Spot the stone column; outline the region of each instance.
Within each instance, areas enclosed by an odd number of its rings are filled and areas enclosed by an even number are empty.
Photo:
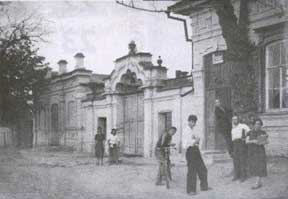
[[[152,157],[153,155],[154,134],[154,117],[153,110],[154,112],[153,99],[153,89],[149,88],[146,88],[144,92],[144,157]]]
[[[205,83],[204,70],[202,69],[196,69],[192,71],[192,72],[194,84],[194,89],[193,102],[194,100],[193,107],[194,108],[193,113],[195,113],[197,115],[198,119],[197,124],[197,128],[202,135],[202,140],[200,148],[203,150],[206,142],[205,129],[205,122],[206,124],[205,115],[205,86],[204,81]]]

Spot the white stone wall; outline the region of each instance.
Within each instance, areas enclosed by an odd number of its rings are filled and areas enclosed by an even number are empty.
[[[51,130],[51,107],[54,103],[58,105],[59,136],[61,146],[62,145],[71,146],[80,151],[83,146],[82,141],[82,124],[81,120],[82,116],[81,101],[86,95],[89,90],[80,86],[80,83],[84,83],[89,81],[89,72],[84,73],[84,75],[81,71],[81,75],[77,75],[73,74],[67,77],[53,79],[47,89],[44,89],[43,94],[40,99],[41,105],[40,112],[35,114],[34,141],[34,146],[41,145],[49,145],[50,143],[52,134]],[[68,124],[68,103],[72,101],[75,103],[75,107],[73,117],[73,125]],[[41,109],[45,110],[45,114],[41,114]]]
[[[159,113],[172,112],[172,125],[177,128],[177,132],[173,139],[173,143],[175,143],[177,148],[177,154],[183,152],[182,145],[182,136],[183,130],[187,125],[187,120],[189,115],[193,114],[197,115],[198,119],[197,125],[195,129],[199,132],[204,136],[205,131],[204,130],[203,97],[201,94],[204,92],[194,92],[190,93],[183,97],[179,94],[183,94],[192,89],[192,87],[185,87],[185,88],[169,90],[160,92],[150,89],[145,91],[144,107],[145,117],[145,128],[144,149],[144,153],[145,157],[150,157],[154,155],[154,150],[159,134],[163,133],[159,131]]]

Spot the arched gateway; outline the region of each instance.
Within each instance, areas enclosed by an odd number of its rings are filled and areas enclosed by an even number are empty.
[[[138,54],[135,52],[135,48],[129,46],[130,50],[129,54],[116,60],[116,67],[109,80],[111,87],[107,89],[110,89],[114,96],[117,95],[117,100],[118,106],[117,110],[116,127],[121,136],[122,140],[121,149],[124,154],[135,155],[144,155],[144,102],[143,81],[145,81],[145,76],[144,71],[142,67],[139,63],[139,59],[141,60],[146,59],[151,57],[151,54],[147,53]]]
[[[144,126],[144,106],[143,102],[144,95],[142,89],[141,90],[142,84],[142,80],[137,78],[136,72],[131,72],[131,70],[127,69],[126,73],[121,76],[121,80],[117,83],[116,88],[120,95],[122,99],[123,113],[123,117],[119,124],[120,124],[119,129],[123,131],[123,152],[126,154],[143,155],[143,148]]]

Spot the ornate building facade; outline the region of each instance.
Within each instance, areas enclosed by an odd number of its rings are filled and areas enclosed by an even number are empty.
[[[80,53],[75,54],[76,65],[74,70],[70,72],[66,72],[67,64],[66,60],[59,60],[59,73],[50,71],[48,75],[50,82],[43,90],[40,100],[39,110],[35,116],[34,135],[34,146],[41,145],[60,145],[71,146],[78,150],[90,152],[94,151],[94,136],[98,127],[102,127],[108,137],[112,128],[116,128],[121,140],[121,152],[125,154],[149,157],[153,156],[153,151],[158,137],[164,130],[173,125],[178,129],[177,133],[173,139],[178,147],[178,152],[181,153],[181,145],[182,130],[187,124],[187,119],[189,114],[193,113],[199,116],[199,121],[198,130],[203,132],[203,117],[201,108],[203,106],[201,98],[201,94],[194,88],[192,76],[186,72],[176,71],[176,78],[167,78],[167,68],[163,65],[160,56],[155,66],[152,62],[152,55],[149,53],[136,51],[136,44],[132,41],[129,45],[129,53],[126,55],[115,60],[115,68],[109,75],[95,74],[84,67],[84,55]]]

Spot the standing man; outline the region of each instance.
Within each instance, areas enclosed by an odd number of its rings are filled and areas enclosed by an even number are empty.
[[[216,98],[215,103],[215,132],[216,134],[220,134],[224,137],[226,145],[226,147],[230,156],[232,157],[233,145],[232,146],[231,129],[231,123],[230,118],[231,118],[230,114],[221,104],[220,100]]]
[[[210,189],[209,187],[208,189],[207,173],[207,169],[203,161],[199,148],[200,141],[200,137],[199,133],[194,130],[194,126],[196,125],[197,120],[197,116],[195,115],[190,115],[188,118],[188,126],[184,129],[183,136],[183,146],[186,151],[186,157],[188,169],[187,178],[187,184],[186,189],[187,193],[191,195],[195,195],[196,193],[197,175],[199,176],[200,182],[200,186],[202,191],[206,191]]]
[[[233,181],[240,179],[241,182],[245,181],[247,176],[246,166],[247,158],[247,146],[245,142],[246,136],[250,129],[247,125],[239,122],[239,117],[235,114],[232,118],[232,132],[231,130],[233,145],[233,158],[234,172],[234,176]]]

